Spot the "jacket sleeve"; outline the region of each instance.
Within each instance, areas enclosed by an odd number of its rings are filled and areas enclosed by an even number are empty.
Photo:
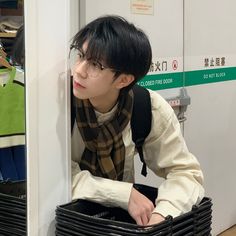
[[[128,210],[128,204],[131,191],[133,185],[131,183],[127,183],[118,181],[111,180],[99,177],[92,176],[89,171],[80,171],[78,163],[72,162],[72,199],[84,199],[99,203],[106,206],[111,206],[115,207],[118,206],[124,209]]]
[[[204,195],[203,182],[203,175],[199,163],[195,157],[189,152],[182,135],[180,125],[173,110],[165,100],[161,96],[150,90],[152,105],[152,128],[150,133],[145,142],[144,149],[145,159],[148,167],[157,175],[165,179],[159,187],[158,193],[158,197],[156,201],[156,207],[154,211],[164,216],[170,215],[174,217],[187,212],[191,210],[192,206],[200,202]]]

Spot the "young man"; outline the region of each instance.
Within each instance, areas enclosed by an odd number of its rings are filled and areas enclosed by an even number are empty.
[[[198,161],[188,150],[181,134],[179,123],[173,110],[163,98],[154,91],[149,91],[152,105],[152,126],[151,131],[145,141],[143,148],[146,164],[155,174],[164,178],[164,182],[159,187],[155,208],[152,202],[133,187],[134,177],[134,156],[136,152],[131,133],[130,120],[132,115],[133,97],[132,86],[139,80],[146,75],[149,69],[152,55],[149,41],[147,37],[142,31],[119,16],[106,16],[97,19],[88,24],[75,35],[72,46],[78,53],[78,57],[73,69],[73,93],[76,98],[77,118],[73,128],[72,137],[72,190],[73,199],[85,199],[100,203],[107,206],[118,206],[127,210],[138,225],[149,225],[161,222],[168,214],[174,217],[191,210],[193,204],[199,203],[205,194],[202,186],[203,176]]]

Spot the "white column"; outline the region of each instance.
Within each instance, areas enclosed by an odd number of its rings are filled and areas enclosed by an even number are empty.
[[[70,143],[69,102],[67,68],[68,45],[71,37],[70,32],[70,1],[64,0],[25,0],[26,53],[26,118],[27,140],[27,202],[28,236],[44,236],[55,235],[55,222],[54,222],[56,206],[70,201]]]

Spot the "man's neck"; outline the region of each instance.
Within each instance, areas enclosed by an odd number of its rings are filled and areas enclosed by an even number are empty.
[[[116,104],[119,96],[119,90],[114,91],[114,90],[108,94],[104,95],[106,96],[97,97],[89,99],[95,110],[101,113],[106,113],[110,111]]]

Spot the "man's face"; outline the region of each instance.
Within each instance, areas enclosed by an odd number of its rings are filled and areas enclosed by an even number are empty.
[[[107,96],[115,88],[114,77],[114,73],[111,69],[103,67],[102,62],[88,60],[84,57],[85,51],[86,53],[87,44],[85,43],[80,51],[79,51],[77,60],[75,64],[72,72],[73,76],[73,93],[77,98],[82,99],[93,99],[97,97]]]

